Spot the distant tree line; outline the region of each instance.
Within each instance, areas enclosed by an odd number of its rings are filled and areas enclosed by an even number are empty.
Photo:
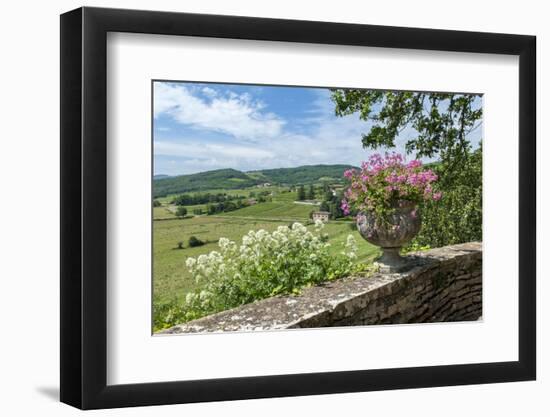
[[[173,204],[180,206],[187,206],[203,204],[214,203],[219,203],[228,201],[233,200],[243,199],[246,197],[239,195],[229,195],[225,193],[219,193],[215,194],[209,193],[199,193],[195,194],[181,194],[175,197],[172,201]]]
[[[246,207],[250,204],[247,201],[240,199],[233,201],[225,201],[218,203],[211,203],[207,204],[206,209],[206,214],[211,215],[223,212],[228,212],[236,210],[242,208]]]

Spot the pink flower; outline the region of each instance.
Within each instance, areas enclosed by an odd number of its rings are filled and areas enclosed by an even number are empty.
[[[411,169],[418,168],[422,166],[422,162],[419,160],[412,160],[407,164],[407,168]]]
[[[441,200],[441,193],[433,193],[432,184],[437,181],[438,177],[431,169],[422,170],[422,163],[419,159],[407,162],[402,154],[386,152],[383,157],[378,153],[370,155],[367,161],[362,162],[360,171],[351,169],[344,172],[344,176],[349,179],[350,185],[344,194],[346,202],[342,204],[342,210],[349,213],[352,209],[361,210],[390,209],[400,200],[418,203],[422,200]]]
[[[414,186],[418,185],[421,181],[421,176],[420,178],[419,174],[414,173],[408,176],[407,183],[413,186]]]
[[[341,208],[343,211],[345,215],[349,215],[350,211],[350,208],[348,202],[346,200],[342,200],[341,204]]]
[[[394,170],[391,174],[386,177],[386,180],[387,182],[392,184],[398,182],[398,177],[395,171]]]
[[[355,170],[353,169],[349,169],[345,171],[344,172],[344,177],[349,178],[347,179],[351,179],[355,173]]]

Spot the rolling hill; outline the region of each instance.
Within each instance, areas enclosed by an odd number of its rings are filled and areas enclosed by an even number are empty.
[[[287,185],[294,185],[307,184],[320,181],[341,181],[344,170],[353,167],[349,165],[312,165],[289,168],[283,168],[244,172],[233,169],[221,169],[193,174],[153,179],[154,197],[161,197],[171,194],[218,189],[241,189],[268,182],[272,184]]]
[[[309,165],[305,166],[302,166],[290,168],[281,168],[247,172],[248,176],[253,176],[258,175],[270,182],[277,184],[293,185],[308,184],[318,181],[321,179],[328,181],[338,181],[342,179],[343,173],[346,169],[353,168],[353,166],[347,165]]]
[[[202,191],[212,189],[237,189],[251,187],[259,182],[240,171],[232,169],[220,169],[218,170],[209,171],[193,174],[157,179],[153,180],[153,193],[155,197],[165,196],[169,194],[173,194],[194,191]]]

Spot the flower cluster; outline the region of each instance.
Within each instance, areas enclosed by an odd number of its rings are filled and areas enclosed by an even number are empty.
[[[200,284],[200,290],[188,294],[183,307],[185,321],[191,320],[274,295],[292,293],[303,287],[349,274],[356,256],[357,246],[353,236],[349,235],[339,254],[329,253],[330,244],[326,242],[321,233],[324,223],[317,221],[312,231],[299,223],[294,223],[291,227],[279,226],[273,233],[265,230],[250,231],[244,236],[240,245],[226,238],[219,238],[219,250],[201,255],[196,258],[191,257],[186,260],[186,266]]]
[[[403,202],[408,202],[416,204],[426,200],[440,200],[443,193],[435,191],[433,187],[438,178],[436,174],[430,169],[423,169],[422,162],[418,160],[406,162],[404,157],[397,153],[387,153],[383,156],[379,154],[372,155],[367,161],[362,162],[360,170],[355,169],[345,170],[344,175],[350,182],[350,186],[344,194],[345,198],[342,202],[341,207],[345,214],[349,214],[353,208],[359,211],[373,211],[382,217],[390,213]]]

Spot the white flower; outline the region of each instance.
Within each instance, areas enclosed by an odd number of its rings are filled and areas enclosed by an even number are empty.
[[[191,309],[203,309],[210,312],[214,306],[223,305],[224,296],[232,297],[237,293],[258,288],[258,279],[269,291],[287,284],[283,281],[289,279],[296,280],[299,286],[310,285],[326,278],[327,269],[315,267],[318,262],[328,266],[329,274],[334,256],[329,251],[330,244],[323,241],[320,231],[325,225],[317,220],[315,229],[306,227],[300,223],[293,223],[291,227],[280,226],[272,232],[262,229],[256,231],[252,230],[242,237],[242,245],[223,237],[218,240],[219,251],[212,251],[197,258],[187,258],[185,262],[187,267],[198,282],[201,281],[200,292],[194,292],[185,298]],[[356,257],[357,246],[354,237],[350,235],[343,244],[346,250],[342,252],[342,258],[335,264],[337,273],[342,274],[346,267],[342,268],[342,262],[349,266]],[[295,273],[296,277],[286,277],[290,269]],[[196,305],[199,299],[200,307]]]
[[[220,238],[219,239],[218,244],[221,249],[225,249],[226,248],[230,245],[231,241],[229,239],[222,237]]]
[[[357,245],[356,240],[353,235],[349,234],[347,237],[346,244],[345,246],[348,248],[356,248]]]
[[[315,229],[318,231],[322,230],[324,227],[324,222],[318,219],[316,219],[315,222]]]

